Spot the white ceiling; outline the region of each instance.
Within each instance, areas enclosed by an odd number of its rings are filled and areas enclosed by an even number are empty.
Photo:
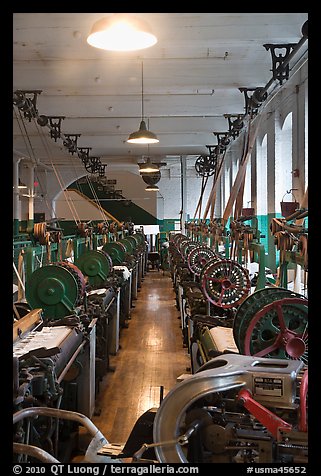
[[[218,144],[213,132],[228,131],[228,123],[223,114],[243,114],[245,105],[244,94],[239,91],[240,87],[251,88],[264,87],[272,77],[272,54],[262,46],[267,43],[278,44],[297,43],[302,37],[301,29],[308,17],[308,13],[141,13],[133,14],[147,21],[158,38],[158,43],[151,48],[129,53],[110,52],[97,49],[87,44],[86,37],[95,21],[113,13],[14,13],[13,18],[13,90],[41,90],[37,100],[38,113],[52,116],[65,116],[60,130],[67,134],[81,134],[77,143],[78,147],[91,147],[90,156],[98,156],[110,172],[121,167],[136,167],[148,153],[155,160],[176,161],[181,155],[196,156],[208,153],[207,145]],[[49,130],[25,120],[25,130],[18,121],[16,107],[13,115],[14,151],[34,156],[44,163],[69,164],[71,155],[58,138],[57,143],[49,137]],[[126,143],[128,135],[139,128],[141,117],[141,62],[144,66],[144,116],[150,130],[157,134],[160,142],[149,147]]]

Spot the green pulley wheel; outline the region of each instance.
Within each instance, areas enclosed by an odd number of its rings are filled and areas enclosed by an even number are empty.
[[[118,242],[109,242],[105,244],[104,243],[102,250],[106,252],[111,258],[113,266],[120,265],[124,262],[125,258],[125,253],[124,246]]]
[[[137,240],[138,240],[139,245],[141,246],[145,246],[145,238],[144,234],[137,232],[134,234],[130,236],[132,236]]]
[[[170,241],[174,242],[172,243],[177,243],[180,239],[184,239],[188,238],[187,236],[181,233],[177,233],[175,234],[174,234]]]
[[[177,245],[178,250],[183,258],[185,258],[185,254],[183,252],[184,247],[191,241],[189,238],[185,238],[180,240],[179,241]]]
[[[125,246],[126,250],[126,252],[132,255],[133,254],[135,250],[135,245],[131,242],[133,241],[129,240],[127,237],[120,240],[120,242]]]
[[[34,270],[26,284],[26,300],[33,309],[42,308],[45,317],[48,318],[60,319],[74,312],[74,309],[78,302],[79,296],[79,287],[76,279],[72,272],[65,267],[55,264],[50,264]]]
[[[136,237],[135,239],[135,235],[130,235],[125,238],[132,243],[133,248],[133,252],[137,251],[140,242],[139,241]]]
[[[109,255],[105,250],[90,250],[83,253],[75,262],[75,264],[88,279],[89,284],[95,286],[99,286],[103,285],[110,273],[112,268],[112,260]]]
[[[142,253],[143,252],[146,250],[145,236],[141,233],[135,233],[132,235],[130,235],[130,238],[134,238],[136,240],[137,246],[137,250]]]

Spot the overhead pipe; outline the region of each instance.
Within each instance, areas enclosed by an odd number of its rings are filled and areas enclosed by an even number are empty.
[[[47,170],[53,172],[53,171],[52,167],[48,166],[49,165],[43,163],[36,158],[32,158],[29,156],[16,149],[13,148],[13,153],[21,160],[23,160],[31,162],[36,165],[42,167]]]

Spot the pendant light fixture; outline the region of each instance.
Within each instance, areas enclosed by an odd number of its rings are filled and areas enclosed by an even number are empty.
[[[143,86],[143,61],[142,63],[142,121],[141,119],[139,130],[130,134],[128,139],[127,140],[128,143],[141,144],[148,144],[157,143],[160,141],[159,140],[155,134],[147,129],[146,124],[144,118],[144,109]]]
[[[159,168],[157,164],[152,163],[150,158],[148,157],[146,162],[141,164],[139,164],[139,172],[142,174],[148,173],[152,173],[159,172]]]
[[[152,46],[157,42],[157,38],[152,32],[148,23],[141,19],[127,14],[120,13],[116,13],[111,16],[103,18],[95,22],[87,39],[88,44],[97,48],[113,51],[133,51],[143,49]]]
[[[157,185],[148,185],[145,189],[145,191],[159,191],[159,189]]]
[[[147,174],[159,173],[160,171],[158,164],[152,163],[149,154],[149,143],[147,146],[147,158],[146,162],[139,164],[139,172],[142,174],[148,173]]]

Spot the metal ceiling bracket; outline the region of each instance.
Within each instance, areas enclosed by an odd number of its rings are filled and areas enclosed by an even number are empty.
[[[289,76],[290,68],[288,62],[284,66],[285,59],[286,61],[294,48],[298,45],[294,43],[287,44],[265,44],[263,45],[266,50],[270,50],[272,58],[272,70],[273,79],[279,81],[280,85],[282,85],[283,81],[288,80]],[[276,50],[285,50],[283,56],[280,51],[277,56]]]
[[[229,132],[227,131],[225,132],[213,132],[213,133],[217,138],[218,142],[217,147],[217,154],[222,154],[226,149],[230,142]]]
[[[23,111],[25,118],[31,122],[32,118],[36,117],[38,113],[37,106],[37,100],[38,94],[41,94],[42,90],[15,90],[13,98],[13,102],[19,109]]]
[[[229,130],[229,134],[235,139],[238,137],[244,125],[243,118],[244,118],[244,114],[224,114],[224,117],[227,118],[228,122]]]
[[[92,148],[90,147],[77,147],[78,153],[78,157],[81,159],[83,163],[87,163],[89,158],[89,153]]]
[[[105,175],[105,169],[106,171],[107,164],[100,164],[100,166],[98,168],[98,176],[100,177],[104,177]]]
[[[61,137],[61,122],[64,118],[65,120],[65,116],[47,116],[49,121],[50,127],[50,137],[55,140],[56,143],[57,141],[57,139]]]
[[[258,109],[262,103],[262,102],[266,100],[267,96],[267,92],[264,92],[264,88],[256,87],[258,88],[248,88],[242,87],[238,90],[243,93],[244,93],[245,103],[245,114],[250,116],[254,116],[258,113]],[[247,94],[249,91],[253,91],[252,97]]]
[[[76,153],[77,153],[77,144],[78,138],[82,135],[80,134],[64,134],[65,139],[63,141],[63,145],[67,148],[69,152],[73,155]]]

